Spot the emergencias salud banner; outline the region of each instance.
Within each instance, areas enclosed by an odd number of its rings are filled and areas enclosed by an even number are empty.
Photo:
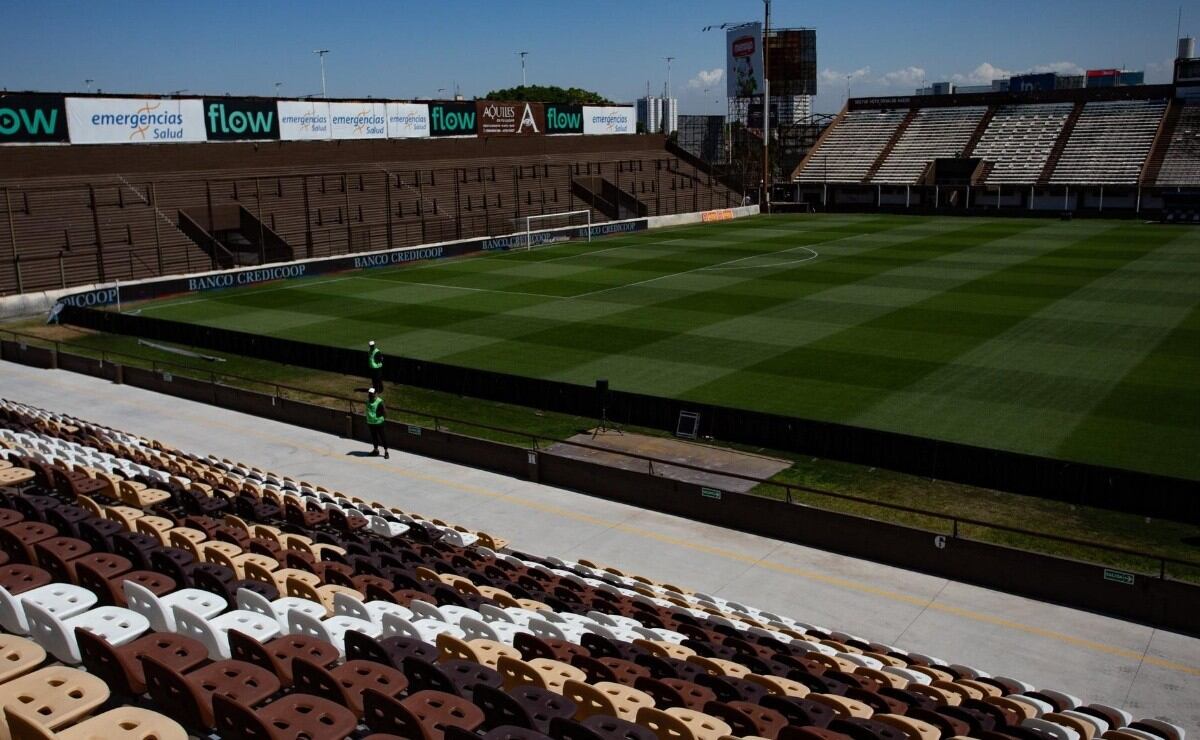
[[[245,97],[176,98],[69,97],[56,94],[0,94],[0,144],[62,144],[187,143],[235,141],[306,141],[465,136],[518,136],[556,134],[633,134],[637,128],[634,108],[564,105],[501,101],[438,101],[434,102],[287,100]]]

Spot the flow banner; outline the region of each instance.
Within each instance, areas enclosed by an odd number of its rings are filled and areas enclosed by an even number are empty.
[[[434,102],[429,104],[430,114],[430,132],[432,136],[472,136],[476,134],[478,117],[475,102],[456,102]]]
[[[206,138],[203,101],[196,99],[98,98],[70,98],[65,99],[71,144],[167,143],[204,142]]]
[[[545,104],[545,113],[546,126],[545,134],[580,134],[584,132],[583,115],[583,106],[575,105]]]
[[[747,98],[763,94],[765,85],[764,80],[762,38],[762,23],[755,22],[728,29],[726,38],[727,54],[727,98]]]
[[[476,102],[478,126],[477,133],[481,136],[507,136],[543,134],[545,129],[545,120],[543,104],[539,103],[480,100]]]
[[[51,95],[0,94],[0,144],[63,143],[69,141],[66,110],[63,96]]]
[[[636,110],[631,107],[607,107],[585,106],[583,110],[583,133],[600,135],[607,134],[632,134],[636,132]]]
[[[386,118],[387,134],[389,138],[403,138],[426,137],[430,136],[430,127],[429,106],[425,104],[403,103],[386,103]]]
[[[203,102],[205,117],[205,125],[208,141],[261,140],[276,140],[280,138],[280,129],[276,101],[257,98],[205,98]]]
[[[333,139],[365,139],[386,138],[388,134],[387,127],[386,102],[356,102],[342,103],[329,103]]]
[[[283,140],[325,140],[331,138],[330,112],[328,103],[321,101],[277,101],[280,136]]]

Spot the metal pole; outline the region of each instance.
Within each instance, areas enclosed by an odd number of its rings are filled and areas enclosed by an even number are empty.
[[[325,56],[329,53],[329,49],[319,49],[312,52],[318,55],[320,60],[321,76],[322,98],[327,98],[326,83],[325,60]]]
[[[763,96],[763,192],[762,205],[766,213],[770,212],[769,195],[770,191],[769,144],[769,118],[770,96],[769,69],[769,55],[766,42],[769,37],[771,0],[764,0],[764,28],[761,42],[763,57],[764,95]]]
[[[522,82],[522,87],[525,87],[527,83],[526,80],[526,57],[529,52],[527,51],[520,51],[519,54],[521,62]]]

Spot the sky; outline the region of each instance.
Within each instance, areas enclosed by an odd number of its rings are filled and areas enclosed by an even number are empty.
[[[584,87],[623,103],[664,87],[671,55],[671,89],[684,113],[724,113],[724,32],[701,30],[708,25],[762,19],[762,0],[491,0],[227,2],[43,1],[0,5],[0,89],[80,92],[89,88],[112,92],[304,96],[322,91],[317,49],[326,48],[327,89],[329,97],[444,98],[457,87],[468,98],[521,83],[520,51],[527,51],[528,83]],[[1145,70],[1148,82],[1169,82],[1179,3],[1154,0],[1083,0],[983,2],[979,0],[869,0],[813,2],[773,0],[772,27],[816,27],[819,71],[816,112],[836,112],[845,101],[848,75],[852,96],[909,94],[925,80],[983,84],[994,78],[1027,71],[1077,72],[1090,68]],[[1184,6],[1183,32],[1200,32],[1200,5]]]

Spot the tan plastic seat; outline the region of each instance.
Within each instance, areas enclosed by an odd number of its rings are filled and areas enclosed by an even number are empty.
[[[57,730],[89,714],[104,703],[109,698],[109,689],[103,680],[88,673],[64,666],[51,666],[14,679],[0,686],[0,707],[6,714],[11,707],[38,719],[39,724],[50,730]],[[0,739],[7,740],[11,738],[6,724],[0,722]]]
[[[696,740],[691,727],[680,718],[661,710],[654,708],[644,708],[639,711],[637,719],[638,724],[651,730],[659,740]]]
[[[352,588],[334,584],[323,585],[314,587],[311,583],[293,577],[286,580],[286,596],[304,598],[320,604],[325,607],[327,614],[334,614],[334,598],[336,594],[343,593],[359,601],[363,601],[363,594]]]
[[[779,676],[766,676],[751,673],[745,676],[746,679],[762,686],[767,689],[768,693],[783,696],[798,698],[804,698],[812,691],[808,686],[795,680]]]
[[[729,735],[733,732],[731,726],[722,720],[702,712],[690,709],[678,707],[671,707],[665,710],[667,714],[679,720],[690,729],[696,740],[718,740],[723,736]]]
[[[14,740],[108,740],[115,737],[124,740],[186,740],[188,736],[183,727],[173,720],[157,712],[135,707],[128,706],[110,710],[54,733],[23,710],[8,710],[6,714]]]
[[[941,736],[940,728],[926,722],[906,716],[886,713],[874,714],[872,719],[894,727],[905,733],[910,740],[939,740]]]
[[[700,666],[708,673],[719,676],[730,676],[740,678],[746,677],[751,671],[745,665],[728,660],[717,658],[708,658],[697,655],[687,657],[687,661]]]
[[[870,706],[860,701],[843,696],[812,692],[805,699],[824,704],[832,708],[842,717],[868,719],[872,717],[873,711]]]
[[[33,670],[46,661],[46,651],[40,645],[29,639],[6,634],[0,634],[0,683],[4,683]]]
[[[686,661],[690,657],[696,655],[695,651],[683,645],[663,640],[636,639],[634,644],[644,648],[657,657],[674,659]]]
[[[135,523],[135,531],[155,537],[165,546],[169,545],[169,531],[174,528],[174,523],[170,520],[164,517],[148,515],[137,519]]]

